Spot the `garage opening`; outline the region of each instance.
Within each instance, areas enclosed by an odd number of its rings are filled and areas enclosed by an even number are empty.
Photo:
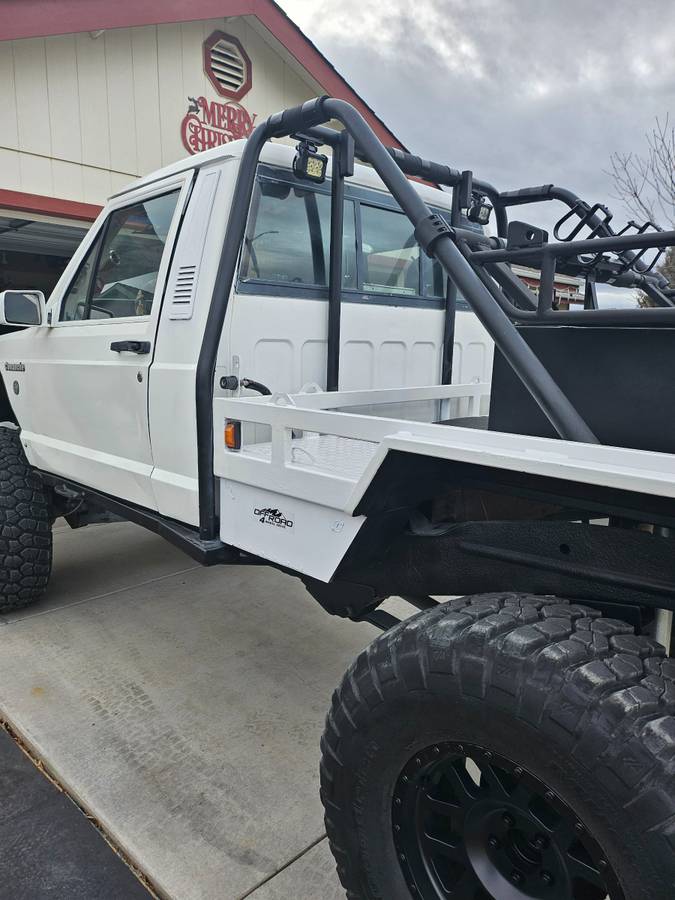
[[[54,219],[16,216],[6,213],[0,215],[0,291],[11,289],[21,290],[32,289],[40,290],[48,297],[66,266],[88,229],[84,223],[75,224]]]

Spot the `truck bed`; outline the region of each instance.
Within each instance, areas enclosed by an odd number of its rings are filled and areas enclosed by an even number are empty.
[[[219,397],[214,400],[214,422],[223,424],[230,419],[263,428],[271,438],[263,441],[245,440],[238,452],[226,449],[220,428],[215,431],[215,472],[221,487],[221,539],[240,548],[328,581],[365,519],[358,512],[359,504],[389,453],[396,452],[454,462],[535,476],[662,498],[675,498],[675,455],[504,433],[447,424],[449,407],[461,408],[461,414],[478,418],[490,389],[484,383],[363,391],[319,392],[247,398]],[[436,400],[444,425],[362,413],[391,403],[399,411],[404,403],[418,404]],[[260,528],[261,524],[271,524],[270,510],[282,516],[277,528]]]
[[[395,450],[554,477],[567,480],[675,498],[675,455],[453,426],[447,420],[442,424],[362,414],[359,409],[431,400],[446,401],[467,398],[470,415],[477,416],[490,387],[483,383],[360,391],[323,392],[265,397],[219,397],[214,400],[216,423],[231,419],[270,427],[273,439],[258,443],[245,443],[239,452],[228,451],[216,431],[216,476],[276,490],[351,513],[388,451]]]

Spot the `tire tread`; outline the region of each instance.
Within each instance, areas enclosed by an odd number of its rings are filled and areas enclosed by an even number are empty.
[[[335,723],[364,723],[377,705],[404,692],[432,689],[446,679],[455,678],[461,697],[497,698],[514,716],[541,730],[588,768],[588,774],[612,790],[626,813],[636,817],[643,832],[656,832],[662,839],[664,852],[675,853],[675,793],[671,790],[675,774],[675,660],[666,658],[664,648],[647,637],[636,635],[628,623],[602,616],[593,609],[555,597],[513,593],[496,593],[454,599],[432,610],[422,612],[378,637],[353,663],[335,694],[322,743],[321,792],[326,812],[326,829],[340,879],[350,900],[373,900],[376,895],[363,882],[358,853],[349,853],[350,814],[339,794],[342,734]]]
[[[8,612],[25,607],[39,599],[45,591],[51,572],[52,550],[51,510],[49,494],[39,475],[27,462],[22,446],[18,429],[0,425],[0,612]]]

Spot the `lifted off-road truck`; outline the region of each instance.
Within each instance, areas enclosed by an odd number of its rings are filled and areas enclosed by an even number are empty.
[[[463,172],[384,147],[357,111],[342,101],[323,97],[268,118],[246,141],[219,147],[146,177],[110,200],[47,301],[34,291],[0,295],[2,394],[0,398],[0,610],[11,610],[40,598],[50,573],[52,521],[62,515],[74,527],[122,517],[154,530],[205,564],[269,564],[298,577],[327,613],[377,624],[384,633],[356,659],[335,693],[322,744],[321,780],[327,831],[346,895],[354,900],[488,900],[671,900],[675,895],[675,663],[668,657],[675,597],[675,300],[654,262],[675,236],[648,223],[614,230],[609,210],[551,184],[504,192]],[[510,208],[545,200],[565,205],[551,241],[543,228],[507,217]],[[596,283],[639,289],[649,305],[634,309],[598,309]],[[555,273],[585,278],[584,309],[556,309]],[[542,270],[538,296],[513,273],[516,263]],[[391,596],[418,611],[401,621],[380,606]]]

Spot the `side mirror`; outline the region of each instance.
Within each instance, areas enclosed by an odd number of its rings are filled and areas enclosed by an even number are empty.
[[[0,324],[23,327],[27,327],[41,325],[45,318],[45,297],[41,291],[27,291],[7,290],[0,293]]]

